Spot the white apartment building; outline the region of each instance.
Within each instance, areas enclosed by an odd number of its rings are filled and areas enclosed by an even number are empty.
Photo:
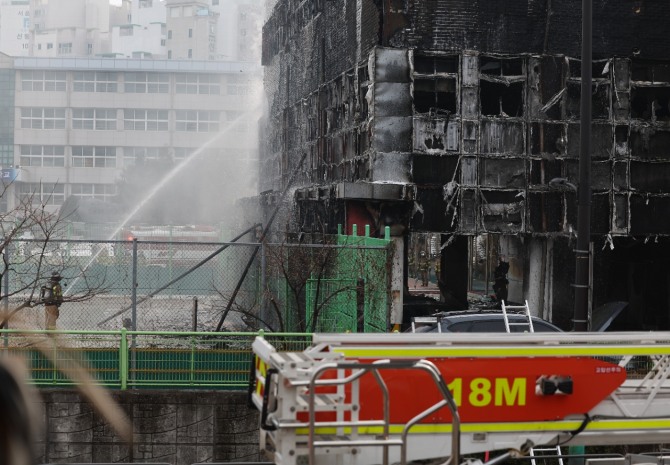
[[[113,3],[108,0],[0,0],[0,52],[13,56],[66,57],[99,56],[150,59],[185,59],[227,61],[258,61],[260,56],[260,33],[263,21],[261,0],[119,0]]]
[[[0,52],[12,56],[27,55],[29,51],[30,35],[30,4],[29,0],[0,0]]]
[[[218,24],[219,14],[210,8],[209,1],[185,0],[166,0],[165,5],[167,9],[167,59],[217,60],[219,54],[217,50]]]
[[[230,175],[254,191],[255,167],[249,162],[249,173],[241,171],[247,160],[256,159],[257,140],[253,109],[254,90],[261,87],[261,67],[250,63],[165,60],[139,60],[114,58],[48,58],[0,56],[0,110],[14,116],[8,123],[0,126],[0,159],[4,173],[12,172],[15,179],[11,188],[18,197],[36,192],[35,201],[47,202],[55,212],[69,196],[90,197],[103,200],[117,194],[117,182],[123,169],[131,169],[137,160],[168,156],[178,161],[206,148],[206,156],[230,158],[238,163]],[[12,195],[8,195],[4,208],[13,208]]]
[[[80,56],[93,56],[111,53],[112,49],[111,38],[111,31],[114,26],[129,23],[130,13],[130,0],[123,0],[120,6],[110,5],[109,0],[30,0],[30,55],[41,57]]]

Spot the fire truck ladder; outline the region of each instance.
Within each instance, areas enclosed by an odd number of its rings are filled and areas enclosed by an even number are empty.
[[[525,302],[525,305],[521,305],[517,306],[506,305],[504,299],[501,304],[502,311],[504,319],[506,331],[508,333],[512,332],[511,330],[511,326],[524,326],[528,328],[527,332],[533,333],[534,329],[532,319],[529,308],[527,299]],[[523,310],[526,320],[517,322],[510,322],[508,316],[508,310]]]
[[[410,429],[445,406],[450,409],[452,417],[451,452],[449,465],[459,465],[460,423],[456,404],[440,372],[432,362],[425,360],[379,360],[372,363],[365,363],[336,360],[318,364],[305,353],[300,354],[275,352],[264,339],[256,339],[253,350],[271,353],[273,369],[266,370],[265,375],[257,372],[264,384],[261,413],[261,429],[268,431],[290,431],[295,433],[306,428],[308,432],[306,437],[288,433],[295,455],[307,455],[309,465],[317,465],[316,454],[350,454],[355,457],[361,447],[382,447],[382,465],[389,465],[389,448],[393,446],[400,447],[400,464],[407,464],[407,440]],[[390,402],[388,388],[379,371],[386,370],[419,370],[427,373],[442,395],[442,399],[418,414],[406,423],[399,438],[390,434]],[[367,373],[371,373],[381,391],[383,400],[383,418],[376,420],[361,420],[358,415],[360,402],[358,381]],[[285,401],[296,402],[289,410],[308,413],[308,422],[300,421],[296,418],[287,420],[277,414]],[[363,428],[381,428],[381,434],[374,438],[360,438],[358,431]],[[335,412],[337,420],[317,420],[317,413]],[[352,398],[346,402],[343,387],[351,385]],[[281,372],[286,382],[279,384],[273,377]],[[294,463],[289,457],[275,457],[282,463]],[[322,379],[325,373],[337,373],[335,378]],[[336,392],[321,392],[328,387],[336,387]],[[279,450],[279,444],[272,444],[270,449]]]
[[[527,332],[534,333],[534,329],[528,303],[525,299],[525,305],[519,306],[508,306],[503,299],[501,306],[507,333],[511,333],[511,326],[527,326]],[[548,446],[546,447],[531,447],[529,451],[529,456],[540,458],[548,455],[554,457],[558,457],[557,460],[558,465],[564,465],[563,460],[561,457],[561,450],[560,446]],[[507,311],[511,309],[514,310],[523,310],[526,321],[514,322],[509,322]],[[537,465],[538,460],[535,458],[531,458],[531,465]],[[547,463],[545,458],[541,463]]]
[[[368,465],[450,457],[450,465],[458,465],[460,454],[534,449],[535,461],[542,461],[539,448],[573,445],[662,444],[670,435],[670,333],[625,333],[483,333],[313,334],[312,345],[301,352],[280,352],[259,336],[252,345],[256,358],[251,399],[261,413],[261,447],[277,465],[295,465],[304,461],[314,465]]]

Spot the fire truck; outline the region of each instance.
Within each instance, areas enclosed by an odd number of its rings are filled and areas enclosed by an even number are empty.
[[[670,333],[468,333],[314,334],[309,348],[299,352],[284,351],[260,336],[253,343],[255,361],[249,397],[260,413],[260,440],[262,450],[277,464],[341,465],[404,464],[412,461],[444,458],[451,465],[459,465],[465,456],[484,452],[498,456],[492,463],[510,455],[532,453],[533,448],[588,445],[661,444],[670,439]]]

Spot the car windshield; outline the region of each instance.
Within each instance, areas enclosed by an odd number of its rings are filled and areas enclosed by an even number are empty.
[[[441,320],[441,326],[442,332],[506,332],[504,321],[502,318],[487,318],[483,318],[474,320],[455,322],[448,320]],[[533,319],[533,326],[534,332],[559,332],[560,329],[543,321],[539,320]],[[510,326],[510,332],[529,332],[528,326],[524,324],[514,324]],[[520,323],[522,320],[512,320],[512,323]]]

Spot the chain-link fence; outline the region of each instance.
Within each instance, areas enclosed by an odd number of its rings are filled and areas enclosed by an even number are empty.
[[[144,331],[244,331],[264,328],[274,331],[384,331],[388,329],[390,250],[389,241],[368,244],[370,239],[348,240],[346,235],[329,237],[318,244],[269,244],[230,242],[162,241],[141,239],[135,236],[120,240],[20,238],[9,243],[4,252],[9,263],[2,281],[3,306],[12,316],[8,327],[41,329],[45,326],[44,306],[40,304],[40,287],[47,284],[52,269],[61,274],[64,299],[56,327],[66,330],[115,330],[121,328]]]

